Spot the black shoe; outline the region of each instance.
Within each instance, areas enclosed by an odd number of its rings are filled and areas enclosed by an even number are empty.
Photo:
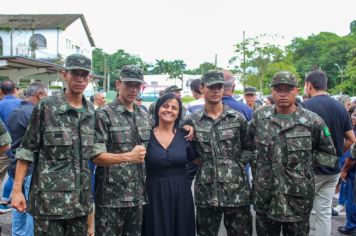
[[[338,232],[339,232],[343,234],[348,235],[353,234],[351,235],[356,235],[356,231],[355,229],[349,230],[346,229],[345,226],[340,226],[337,228]]]
[[[332,216],[338,216],[338,211],[337,211],[332,208]]]

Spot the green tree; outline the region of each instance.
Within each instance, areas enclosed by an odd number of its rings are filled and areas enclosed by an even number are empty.
[[[146,64],[138,55],[134,55],[129,53],[122,49],[117,50],[115,53],[111,54],[104,53],[102,49],[97,48],[93,50],[93,67],[94,73],[102,75],[106,75],[110,76],[110,88],[115,88],[115,81],[119,76],[120,71],[123,65],[129,65],[131,64],[140,66],[146,73],[148,70],[149,64]]]
[[[268,41],[277,37],[276,35],[269,35],[265,34],[256,37],[244,39],[246,40],[235,45],[234,56],[230,60],[230,64],[234,64],[236,70],[241,73],[245,68],[247,71],[246,81],[241,81],[245,86],[245,82],[249,81],[249,85],[256,86],[260,88],[258,89],[262,92],[266,86],[268,86],[264,80],[267,68],[270,63],[281,61],[285,58],[285,52],[281,46],[276,44],[268,43]],[[245,63],[243,60],[245,54]],[[255,82],[258,81],[258,84]]]
[[[353,20],[350,24],[350,33],[356,33],[356,20]]]
[[[330,32],[322,32],[317,35],[310,35],[307,39],[295,38],[292,43],[288,48],[293,52],[293,61],[301,78],[304,78],[306,73],[314,69],[321,69],[327,73],[328,77],[328,88],[335,88],[339,83],[339,70],[336,64],[345,67],[351,59],[349,53],[351,49],[356,47],[356,42],[355,33],[342,37]],[[345,77],[346,81],[350,77]]]

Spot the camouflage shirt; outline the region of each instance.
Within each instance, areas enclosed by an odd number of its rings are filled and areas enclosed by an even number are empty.
[[[334,166],[337,159],[331,137],[327,127],[323,120],[316,114],[298,106],[297,111],[288,117],[283,118],[276,114],[274,105],[263,107],[254,112],[252,121],[249,126],[248,135],[248,144],[249,148],[253,149],[257,148],[258,153],[254,173],[253,195],[256,212],[267,214],[273,220],[284,222],[294,222],[304,220],[308,218],[312,208],[314,195],[314,182],[313,163],[318,163],[322,165],[329,165]]]
[[[101,108],[96,110],[95,115],[96,119],[95,123],[96,137],[93,153],[93,158],[100,154],[105,152],[112,153],[124,153],[129,152],[137,145],[143,145],[147,147],[151,129],[151,123],[146,113],[139,108],[134,103],[134,112],[129,111],[117,100]],[[114,165],[107,167],[98,166],[96,170],[96,191],[95,200],[98,205],[102,207],[130,207],[142,205],[146,203],[144,187],[144,172],[142,164],[136,164],[124,163]]]
[[[12,142],[11,137],[7,131],[4,124],[0,118],[0,146],[4,146],[8,144],[12,144],[10,143]]]
[[[203,163],[198,172],[195,184],[195,202],[197,207],[210,207],[214,206],[227,207],[235,207],[248,205],[250,201],[250,190],[245,172],[244,164],[242,158],[242,153],[245,148],[245,143],[247,128],[247,124],[243,115],[224,105],[223,111],[220,117],[214,120],[206,114],[205,109],[191,115],[188,119],[187,123],[191,123],[195,131],[194,145],[198,154],[198,157]]]
[[[65,219],[72,218],[89,214],[92,210],[92,199],[90,191],[90,171],[88,166],[88,162],[94,141],[94,109],[91,103],[87,102],[83,95],[84,112],[79,113],[69,105],[63,91],[61,94],[48,97],[40,101],[33,111],[28,128],[23,138],[21,146],[16,153],[16,159],[29,161],[35,163],[33,173],[30,195],[30,201],[29,212],[37,219]]]

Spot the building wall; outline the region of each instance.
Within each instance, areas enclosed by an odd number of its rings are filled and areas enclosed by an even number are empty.
[[[57,48],[57,29],[37,29],[35,30],[13,30],[12,35],[12,55],[11,52],[11,31],[0,31],[0,35],[3,40],[3,56],[24,56],[31,57],[30,44],[30,39],[32,35],[36,34],[40,34],[44,36],[47,44],[45,48],[38,47],[35,51],[35,59],[58,59]]]
[[[79,18],[64,30],[60,29],[47,29],[25,30],[13,30],[12,39],[13,50],[11,55],[11,32],[0,30],[0,36],[3,41],[3,56],[24,56],[31,57],[30,45],[29,40],[33,34],[40,34],[45,37],[47,44],[47,48],[37,48],[35,51],[35,59],[43,59],[58,60],[58,53],[63,60],[69,55],[75,53],[82,54],[92,59],[92,48],[80,18]]]
[[[78,18],[78,19],[65,29],[60,35],[60,43],[59,47],[64,57],[65,57],[71,54],[76,53],[82,54],[90,58],[92,58],[92,48],[80,18]]]

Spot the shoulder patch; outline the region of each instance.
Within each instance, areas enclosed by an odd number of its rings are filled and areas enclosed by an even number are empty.
[[[328,127],[325,126],[324,129],[324,135],[327,137],[331,136],[331,134]]]

